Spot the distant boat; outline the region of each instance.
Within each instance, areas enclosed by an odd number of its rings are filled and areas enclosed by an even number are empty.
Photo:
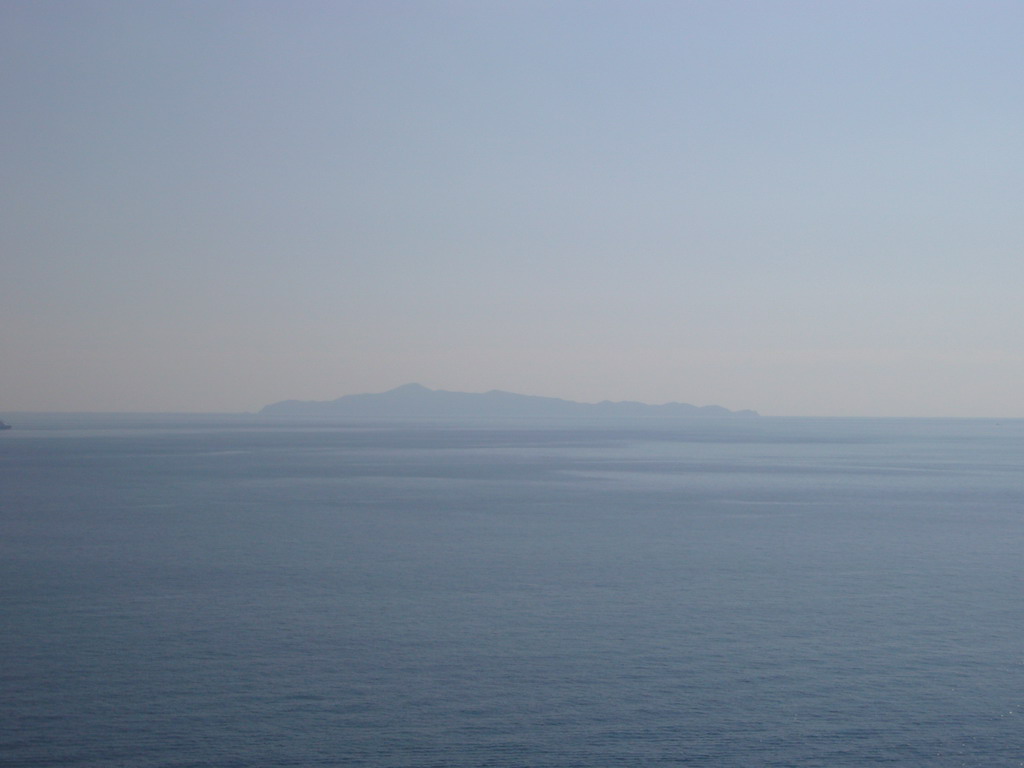
[[[11,425],[10,425],[5,422],[1,420],[0,421],[0,430],[8,430],[12,428]]]

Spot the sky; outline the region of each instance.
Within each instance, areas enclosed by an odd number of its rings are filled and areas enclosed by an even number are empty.
[[[463,392],[495,389],[578,400],[678,401],[789,416],[1024,417],[1024,2],[981,0],[607,2],[603,0],[419,2],[0,0],[0,411],[246,412],[283,399],[324,400],[411,383]]]

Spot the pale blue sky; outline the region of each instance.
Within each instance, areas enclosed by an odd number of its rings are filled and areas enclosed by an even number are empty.
[[[0,2],[0,94],[4,103],[0,157],[0,410],[245,411],[285,398],[325,399],[417,381],[430,387],[474,391],[496,388],[582,400],[684,401],[790,415],[1024,416],[1024,44],[1024,2],[984,2],[180,2]]]

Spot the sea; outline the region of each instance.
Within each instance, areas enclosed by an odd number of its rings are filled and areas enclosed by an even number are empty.
[[[0,435],[0,765],[159,768],[289,766],[602,768],[610,766],[1024,766],[1024,420],[734,418],[667,421],[372,422],[329,423],[242,416],[8,414],[14,428]]]

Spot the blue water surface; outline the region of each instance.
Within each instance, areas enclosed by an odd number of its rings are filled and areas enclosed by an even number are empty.
[[[17,428],[0,435],[0,762],[14,766],[537,766],[1024,766],[1024,422],[958,420],[725,419],[709,421],[320,424],[237,416],[9,416]]]

